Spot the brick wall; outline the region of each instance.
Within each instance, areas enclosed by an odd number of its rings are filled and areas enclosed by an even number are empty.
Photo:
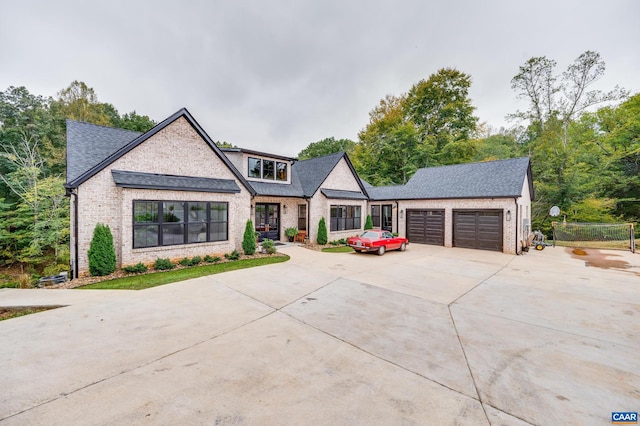
[[[242,184],[236,181],[242,192],[235,194],[224,194],[180,191],[166,191],[116,188],[110,170],[116,170],[228,179],[236,179],[233,174],[185,119],[181,117],[78,187],[78,270],[81,275],[89,271],[87,254],[95,225],[100,222],[109,225],[114,237],[118,266],[143,262],[150,262],[159,257],[179,258],[189,256],[228,252],[240,247],[245,223],[250,214],[250,194]],[[229,201],[229,242],[204,243],[140,249],[132,249],[132,203],[134,199],[196,201]]]

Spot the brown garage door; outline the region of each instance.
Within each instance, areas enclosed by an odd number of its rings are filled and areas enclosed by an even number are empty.
[[[411,243],[417,243],[439,245],[444,245],[444,210],[423,210],[407,209],[407,237]]]
[[[502,251],[503,234],[502,219],[502,210],[453,210],[453,246],[458,247],[470,248],[487,250]]]

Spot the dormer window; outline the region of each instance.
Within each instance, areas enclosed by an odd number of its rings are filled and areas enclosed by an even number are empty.
[[[264,159],[253,157],[248,157],[248,177],[274,181],[272,180],[286,182],[288,178],[288,163],[268,159]]]
[[[273,180],[275,177],[275,162],[272,160],[263,160],[263,174],[262,179]]]
[[[287,163],[281,162],[277,162],[276,165],[276,179],[280,181],[287,181]]]
[[[249,157],[248,162],[248,176],[254,178],[260,178],[263,176],[261,175],[262,169],[262,160],[258,158],[255,158]]]

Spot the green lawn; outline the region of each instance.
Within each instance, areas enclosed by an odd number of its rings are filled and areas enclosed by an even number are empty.
[[[339,246],[337,247],[330,247],[324,248],[323,247],[322,252],[336,253],[346,253],[355,251],[350,247],[348,246]]]
[[[262,257],[258,258],[233,261],[217,264],[193,267],[170,271],[160,272],[130,276],[91,284],[81,287],[77,289],[94,289],[113,290],[118,289],[135,290],[139,290],[194,278],[247,268],[271,264],[285,262],[291,258],[288,256],[284,255],[282,256]]]

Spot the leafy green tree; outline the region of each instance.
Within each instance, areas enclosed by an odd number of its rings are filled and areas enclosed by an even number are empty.
[[[346,152],[347,154],[351,154],[355,146],[355,142],[349,139],[340,139],[336,140],[333,136],[310,144],[298,154],[298,159],[302,160],[319,157],[339,152]]]
[[[593,131],[590,137],[597,147],[600,158],[598,162],[600,166],[597,173],[597,180],[601,185],[598,195],[615,200],[612,214],[623,217],[625,221],[635,222],[640,221],[640,93],[635,95],[616,107],[606,107],[599,109],[596,113],[584,116],[582,121]]]
[[[224,141],[215,141],[215,144],[220,148],[237,148],[236,146],[228,142]]]
[[[318,231],[317,240],[318,244],[323,245],[327,244],[328,240],[328,237],[326,223],[324,217],[322,217],[319,222],[318,227]]]
[[[414,124],[406,119],[403,110],[404,97],[386,96],[370,113],[370,121],[366,128],[359,133],[359,142],[354,151],[352,160],[355,167],[361,177],[374,185],[405,184],[419,167],[423,154],[422,146],[420,145],[419,136]]]
[[[516,135],[512,132],[508,132],[503,130],[503,131],[497,134],[490,135],[482,139],[477,140],[476,145],[475,154],[472,160],[473,162],[484,161],[499,160],[504,159],[515,158],[523,155],[522,151],[522,147],[519,143]]]
[[[469,96],[469,90],[471,86],[471,76],[453,68],[442,68],[426,80],[422,80],[412,86],[407,95],[406,100],[403,104],[405,114],[415,125],[418,131],[421,142],[432,149],[424,151],[436,158],[431,159],[428,155],[424,160],[423,166],[435,164],[450,164],[468,161],[471,145],[467,143],[467,147],[461,146],[470,139],[476,129],[478,118],[473,115],[474,109]],[[465,155],[458,159],[451,156],[452,151]],[[455,148],[444,149],[449,144],[456,144]]]
[[[75,80],[68,87],[60,91],[56,103],[60,110],[59,113],[66,118],[79,121],[87,122],[99,125],[111,126],[114,118],[118,116],[117,112],[110,103],[106,106],[98,102],[97,96],[93,88],[88,87],[86,83]]]
[[[471,161],[476,154],[476,142],[470,138],[475,134],[478,119],[473,114],[474,109],[468,94],[471,83],[471,76],[451,68],[444,68],[433,74],[426,80],[422,80],[412,86],[408,93],[397,96],[386,96],[370,113],[370,122],[359,134],[359,141],[354,150],[352,160],[357,171],[366,180],[374,185],[405,184],[418,168],[446,164],[453,164]]]
[[[148,131],[156,125],[157,123],[146,115],[138,115],[135,110],[129,113],[125,113],[122,117],[120,117],[117,123],[116,127],[128,130],[136,131],[144,133]]]
[[[538,225],[546,216],[549,206],[558,205],[565,212],[578,211],[574,207],[591,197],[598,197],[597,181],[593,172],[601,170],[601,154],[594,143],[595,129],[587,122],[576,122],[587,113],[588,109],[602,103],[616,101],[626,96],[626,92],[617,87],[608,92],[591,89],[591,85],[604,74],[605,64],[597,52],[587,51],[582,54],[560,75],[555,70],[556,62],[545,57],[536,57],[529,59],[512,79],[512,88],[529,103],[528,110],[515,112],[512,116],[528,121],[528,138],[524,147],[531,153],[536,197],[533,207],[534,226]],[[601,200],[599,206],[609,205]]]
[[[371,216],[369,215],[367,215],[364,227],[364,230],[368,230],[373,229],[373,225]]]
[[[98,223],[95,228],[88,253],[89,267],[90,274],[93,276],[103,276],[108,275],[114,272],[116,267],[116,256],[112,234],[108,225]]]
[[[250,218],[246,223],[243,239],[242,245],[245,255],[253,255],[256,250],[256,241],[254,224]]]

